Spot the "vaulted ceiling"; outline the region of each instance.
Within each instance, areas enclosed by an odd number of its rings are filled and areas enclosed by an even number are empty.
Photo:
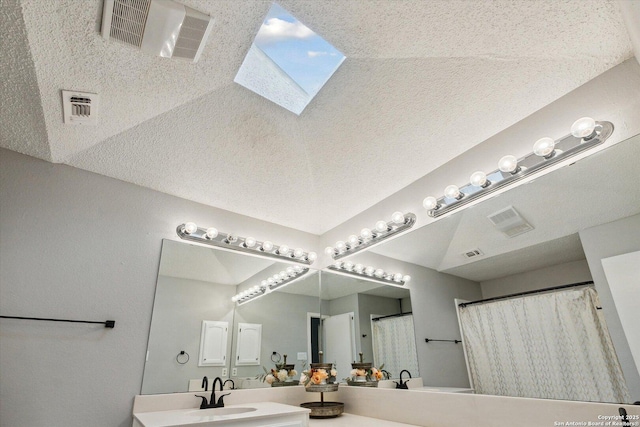
[[[2,0],[0,34],[3,46],[0,127],[0,146],[52,162],[63,163],[170,194],[320,235],[350,218],[633,55],[629,37],[616,2],[599,0],[549,1],[320,1],[284,0],[278,3],[348,56],[344,64],[299,117],[232,82],[271,3],[257,0],[180,1],[215,18],[215,26],[198,64],[146,55],[128,46],[101,38],[100,31],[102,0]],[[95,92],[100,95],[99,125],[93,127],[63,125],[61,89]]]

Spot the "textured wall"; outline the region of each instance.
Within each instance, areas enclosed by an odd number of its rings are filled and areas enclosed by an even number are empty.
[[[97,320],[116,319],[116,327],[112,331],[96,325],[79,325],[4,319],[0,320],[0,402],[0,426],[54,426],[130,427],[133,397],[140,392],[162,238],[176,239],[175,226],[188,219],[204,225],[214,225],[222,230],[288,244],[293,247],[316,247],[318,237],[188,201],[66,166],[51,164],[0,148],[0,314]]]
[[[602,259],[640,250],[640,215],[636,215],[584,230],[579,233],[587,259],[600,300],[608,327],[627,382],[632,401],[640,401],[640,374],[637,369],[622,327],[601,261]]]

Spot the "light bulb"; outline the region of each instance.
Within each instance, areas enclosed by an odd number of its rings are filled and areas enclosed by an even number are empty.
[[[388,227],[386,222],[381,220],[376,222],[375,227],[376,231],[380,232],[384,232],[388,230]]]
[[[341,261],[338,261],[334,262],[333,266],[338,269],[341,269],[342,267],[342,263]]]
[[[360,233],[360,235],[364,241],[371,239],[373,235],[372,231],[368,228],[363,228]]]
[[[445,196],[452,199],[459,199],[463,196],[459,189],[456,185],[450,185],[445,188],[444,193]]]
[[[272,277],[275,282],[279,282],[280,281],[280,277],[279,274],[274,274]]]
[[[335,252],[334,248],[329,246],[330,247],[326,247],[324,251],[327,256],[332,256],[336,253]]]
[[[186,234],[191,234],[197,231],[197,227],[198,228],[196,224],[192,222],[187,222],[186,224],[185,222],[183,229]]]
[[[234,296],[231,298],[232,302],[236,302],[238,299],[238,297],[236,296]]]
[[[289,254],[290,250],[290,248],[286,245],[281,245],[278,249],[278,253],[285,256]]]
[[[272,251],[274,246],[272,242],[268,241],[264,241],[262,245],[262,249],[267,252],[271,252]]]
[[[398,282],[402,281],[403,275],[401,273],[397,273],[393,276],[393,280],[397,282]]]
[[[302,266],[296,265],[293,267],[295,272],[297,273],[301,273],[303,270]]]
[[[354,265],[354,271],[360,273],[364,270],[364,266],[361,264],[358,263]]]
[[[589,117],[584,117],[577,120],[572,124],[571,129],[571,133],[574,137],[579,138],[590,139],[594,136],[594,132],[596,125],[595,120]]]
[[[218,236],[218,231],[216,228],[212,227],[208,228],[207,229],[205,235],[206,238],[209,239],[213,239]]]
[[[347,261],[345,263],[344,261],[343,267],[345,270],[352,271],[354,266],[353,262]]]
[[[406,282],[405,283],[410,281],[411,280],[411,276],[407,275],[405,275],[402,280],[404,281],[402,282]]]
[[[335,248],[340,252],[342,252],[346,250],[346,243],[343,241],[337,241],[335,245]]]
[[[268,282],[267,280],[262,280],[261,282],[261,286],[263,287],[267,287],[269,283]]]
[[[365,271],[365,274],[370,275],[370,276],[374,274],[375,270],[372,266],[367,266],[364,271]]]
[[[268,285],[273,285],[271,284],[275,283],[274,279],[271,277],[270,277],[266,280]]]
[[[498,165],[499,169],[501,172],[514,174],[518,172],[518,166],[516,157],[512,155],[506,155],[499,160]]]
[[[307,258],[312,264],[317,258],[317,253],[313,252],[309,252],[307,256]]]
[[[400,225],[405,223],[405,218],[403,213],[399,211],[393,213],[391,218],[393,223]]]
[[[555,141],[549,137],[545,137],[538,140],[534,143],[533,149],[533,153],[538,156],[548,158],[553,154],[555,146]]]
[[[350,235],[347,240],[349,244],[352,248],[358,245],[359,245],[360,241],[359,237],[355,235]]]
[[[432,210],[437,208],[438,206],[438,202],[436,198],[432,196],[427,196],[423,201],[423,207],[428,210]]]
[[[285,271],[281,271],[279,274],[279,278],[282,280],[286,279],[288,276],[288,275]]]
[[[245,246],[249,248],[253,248],[256,244],[257,243],[255,238],[251,237],[247,237],[244,242]]]
[[[252,287],[251,290],[252,293],[258,292],[260,288],[258,287],[260,286],[256,285]]]
[[[304,254],[304,250],[301,248],[296,248],[293,253],[294,257],[299,258],[301,258]]]
[[[379,278],[382,278],[384,275],[384,271],[382,269],[378,269],[374,271],[374,275]]]
[[[488,184],[487,178],[486,174],[482,171],[475,171],[470,177],[470,184],[476,187],[486,187]]]
[[[287,275],[289,276],[293,276],[295,275],[295,271],[294,271],[293,267],[288,267],[286,270]]]

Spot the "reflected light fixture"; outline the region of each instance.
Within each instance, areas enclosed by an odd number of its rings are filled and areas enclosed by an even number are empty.
[[[519,159],[512,155],[503,156],[499,161],[497,170],[486,174],[482,171],[476,171],[470,177],[470,182],[462,187],[451,185],[446,187],[442,197],[427,196],[422,202],[430,217],[438,217],[461,207],[488,194],[512,184],[536,172],[549,167],[606,141],[614,130],[613,123],[606,121],[597,121],[588,117],[583,117],[574,122],[570,130],[570,134],[557,140],[547,137],[539,139],[533,144],[533,152]]]
[[[298,248],[291,250],[289,246],[284,244],[279,246],[275,245],[270,241],[261,242],[252,237],[243,237],[230,233],[221,233],[215,227],[205,228],[198,227],[194,222],[187,222],[177,227],[176,232],[181,239],[195,242],[225,249],[248,253],[274,259],[311,265],[317,258],[316,252],[306,252],[302,248]]]
[[[410,276],[397,273],[385,272],[384,270],[375,268],[371,266],[365,266],[361,264],[354,264],[349,261],[337,261],[327,267],[327,268],[334,272],[348,276],[354,277],[387,285],[399,286],[403,286],[412,279]]]
[[[366,228],[362,229],[359,236],[355,235],[350,235],[346,241],[337,241],[334,247],[329,246],[325,250],[325,254],[332,257],[335,260],[351,255],[371,246],[380,243],[388,238],[411,228],[416,223],[416,216],[412,213],[404,213],[397,211],[392,214],[391,221],[387,222],[381,220],[376,222],[373,230]]]
[[[275,290],[283,287],[291,283],[300,279],[310,271],[309,268],[298,265],[291,266],[267,279],[261,281],[260,285],[256,285],[241,292],[232,297],[231,300],[239,305],[241,305],[254,299],[258,298]]]

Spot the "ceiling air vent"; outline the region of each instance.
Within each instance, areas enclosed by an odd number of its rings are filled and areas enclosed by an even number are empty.
[[[484,255],[484,254],[481,250],[476,248],[465,252],[462,254],[465,258],[469,259],[476,258],[480,256]]]
[[[138,48],[147,53],[169,58],[176,57],[184,58],[196,62],[201,54],[212,27],[213,20],[210,16],[188,7],[170,0],[104,0],[104,4],[102,24],[102,36],[107,39],[114,39]]]
[[[64,124],[83,125],[97,125],[97,119],[98,95],[94,93],[88,93],[63,90],[62,92],[64,119]]]
[[[487,216],[496,228],[510,238],[525,233],[534,229],[527,221],[523,219],[515,209],[511,206]]]

